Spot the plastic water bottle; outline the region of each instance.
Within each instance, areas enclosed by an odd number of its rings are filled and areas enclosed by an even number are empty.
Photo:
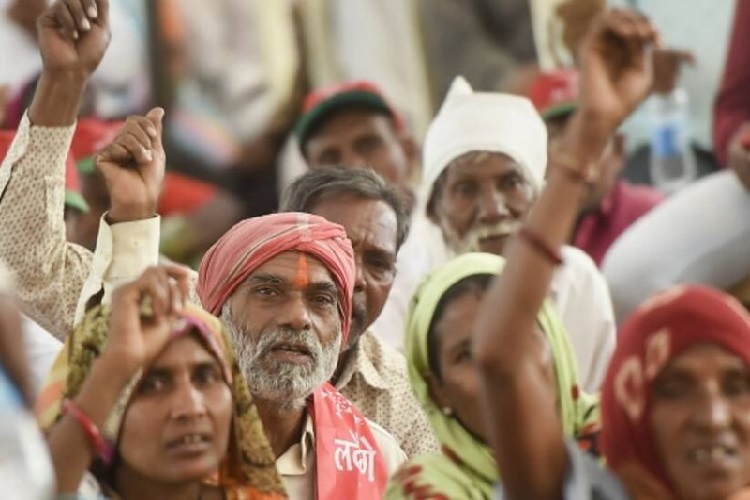
[[[651,106],[652,127],[651,140],[651,158],[650,171],[653,184],[667,194],[672,194],[693,181],[697,178],[697,166],[695,156],[690,146],[687,134],[687,123],[688,95],[684,89],[679,87],[666,94],[656,94],[652,97]]]

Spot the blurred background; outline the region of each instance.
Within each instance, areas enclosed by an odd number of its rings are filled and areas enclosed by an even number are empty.
[[[276,211],[279,192],[306,168],[291,132],[303,108],[305,96],[319,87],[351,80],[369,80],[377,84],[401,114],[418,145],[455,75],[463,75],[477,89],[525,94],[541,72],[575,65],[575,47],[594,16],[609,5],[600,0],[111,0],[112,44],[90,85],[71,154],[89,210],[87,214],[94,236],[98,218],[108,206],[106,191],[93,166],[92,155],[112,138],[123,118],[159,105],[168,111],[165,138],[169,171],[159,209],[163,219],[162,252],[175,260],[195,266],[204,250],[238,219]],[[680,53],[665,62],[652,98],[623,126],[627,156],[622,176],[634,183],[655,185],[669,193],[720,168],[712,151],[712,107],[723,74],[735,3],[728,0],[610,0],[609,6],[634,7],[651,17],[662,31],[667,46]],[[35,42],[35,20],[48,0],[0,0],[0,123],[4,129],[14,130],[31,98],[41,65]],[[655,131],[665,116],[674,117],[684,140],[680,178],[665,180],[654,174],[652,147],[659,136]],[[90,247],[95,241],[91,235],[80,242]]]

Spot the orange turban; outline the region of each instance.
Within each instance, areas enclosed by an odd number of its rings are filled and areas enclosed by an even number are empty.
[[[222,307],[237,287],[243,283],[253,271],[274,257],[286,251],[304,252],[322,262],[334,278],[339,292],[339,313],[341,317],[343,341],[347,339],[351,321],[352,299],[355,276],[355,265],[351,243],[342,227],[318,216],[301,213],[281,213],[246,219],[238,223],[222,236],[207,252],[201,261],[197,286],[197,292],[204,308],[213,314],[218,315]]]

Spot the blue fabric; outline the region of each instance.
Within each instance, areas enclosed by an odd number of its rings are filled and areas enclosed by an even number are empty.
[[[24,407],[20,392],[7,375],[7,373],[0,365],[0,412]]]

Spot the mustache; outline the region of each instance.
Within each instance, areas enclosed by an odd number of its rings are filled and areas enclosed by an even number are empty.
[[[282,327],[265,333],[259,340],[256,347],[257,357],[263,357],[270,352],[280,344],[290,344],[303,346],[310,354],[314,361],[318,361],[322,358],[324,347],[316,335],[308,329],[300,330]]]
[[[501,237],[508,236],[515,233],[520,228],[521,222],[515,219],[506,219],[494,224],[484,225],[471,230],[466,237],[467,246],[473,249],[478,248],[479,242],[484,239],[492,237]]]

